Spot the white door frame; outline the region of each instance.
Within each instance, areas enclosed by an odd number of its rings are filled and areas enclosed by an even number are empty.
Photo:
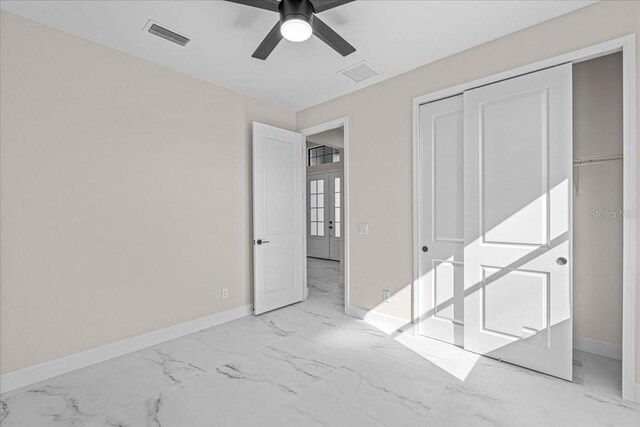
[[[345,314],[348,314],[349,300],[349,160],[348,121],[348,117],[344,116],[321,124],[303,129],[299,131],[305,138],[318,133],[334,129],[343,128],[343,141],[344,147],[342,148],[341,161],[343,164],[343,189],[344,193],[343,198],[344,203],[343,212],[344,223],[341,225],[342,229],[341,231],[344,241],[343,247],[344,251],[343,257],[344,263],[344,288]],[[303,242],[305,262],[304,276],[305,280],[305,287],[308,297],[308,290],[306,266],[307,248],[306,234]],[[308,150],[305,150],[305,167],[308,162]],[[306,201],[306,186],[305,184],[304,195]],[[305,211],[305,224],[306,222],[306,209]]]
[[[414,274],[412,283],[414,335],[417,333],[417,316],[420,311],[418,306],[419,248],[418,198],[419,122],[419,105],[460,94],[467,90],[566,63],[576,63],[621,51],[623,55],[623,210],[633,215],[637,207],[637,190],[636,101],[636,34],[629,35],[507,71],[413,98],[413,254]],[[637,219],[631,218],[623,222],[623,308],[622,367],[622,395],[624,399],[640,402],[640,384],[636,384],[636,314],[637,230]]]

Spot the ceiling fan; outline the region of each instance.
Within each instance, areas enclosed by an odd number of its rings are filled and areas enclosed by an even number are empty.
[[[305,41],[313,34],[343,56],[353,53],[356,49],[326,24],[316,16],[316,14],[348,3],[355,0],[231,0],[227,1],[280,13],[280,19],[267,35],[252,55],[253,58],[265,60],[278,44],[283,37],[289,41],[298,42]]]

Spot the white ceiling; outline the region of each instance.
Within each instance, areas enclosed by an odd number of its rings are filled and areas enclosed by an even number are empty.
[[[251,58],[251,54],[279,18],[275,13],[222,1],[2,1],[0,5],[3,9],[132,55],[250,96],[296,111],[315,105],[467,49],[588,5],[593,1],[436,1],[362,0],[350,3],[318,15],[358,50],[345,59],[315,37],[303,43],[281,42],[265,62]],[[181,47],[143,31],[149,18],[192,39],[186,47]],[[380,75],[357,84],[337,72],[365,59]]]

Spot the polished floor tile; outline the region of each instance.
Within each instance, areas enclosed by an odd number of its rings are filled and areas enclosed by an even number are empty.
[[[341,367],[320,382],[324,386],[337,396],[348,402],[366,414],[386,425],[393,426],[418,426],[420,422],[427,414],[447,385],[447,380],[436,375],[425,372],[421,372],[410,366],[402,364],[385,356],[369,350],[360,351],[359,357],[351,367]]]
[[[170,426],[191,427],[226,426],[376,426],[437,426],[581,426],[640,426],[640,405],[620,399],[621,366],[619,361],[580,352],[574,354],[574,383],[568,382],[470,353],[460,348],[413,334],[411,330],[389,334],[367,323],[344,314],[344,288],[337,262],[309,259],[308,268],[310,297],[306,301],[259,316],[248,316],[0,396],[0,426]]]
[[[383,427],[384,425],[340,399],[323,386],[317,385],[305,391],[282,407],[277,408],[267,413],[264,418],[255,422],[255,427],[270,426],[323,426],[346,427]]]
[[[620,397],[622,388],[622,361],[576,350],[574,353],[574,368],[577,361],[580,366],[576,369],[579,373],[581,382],[587,389],[616,397]]]
[[[87,424],[88,427],[111,427],[115,426],[124,427],[144,426],[153,427],[198,427],[200,425],[191,414],[175,396],[172,392],[167,390],[144,401],[133,405],[120,412],[96,417]]]
[[[438,401],[421,423],[419,427],[437,427],[441,426],[462,427],[495,427],[499,426],[506,427],[518,426],[523,427],[547,427],[566,426],[568,425],[534,408],[511,403],[505,400],[497,398],[460,384],[450,384],[443,393]]]

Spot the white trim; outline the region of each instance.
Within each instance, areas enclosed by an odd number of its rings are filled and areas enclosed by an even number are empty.
[[[412,141],[412,153],[413,157],[412,172],[413,189],[412,194],[413,222],[413,244],[412,248],[413,258],[413,269],[412,292],[413,301],[411,318],[413,322],[413,335],[419,335],[419,320],[420,314],[419,294],[420,262],[420,252],[418,248],[421,246],[420,241],[419,214],[419,181],[420,143],[419,139],[420,119],[419,112],[422,101],[418,101],[423,97],[413,98],[412,113],[413,126]]]
[[[236,308],[216,313],[203,317],[109,344],[49,361],[12,372],[0,375],[0,393],[4,393],[76,370],[174,339],[211,327],[225,323],[251,314],[253,305],[245,305]]]
[[[411,325],[411,321],[408,321],[385,314],[367,310],[356,306],[347,306],[346,314],[361,319],[388,334],[391,334],[397,331],[402,331],[407,325]]]
[[[622,360],[622,345],[614,344],[585,337],[577,336],[573,336],[573,349],[594,354],[618,360]]]
[[[344,286],[345,314],[349,314],[348,310],[349,304],[349,264],[349,219],[349,199],[350,195],[349,186],[349,146],[348,117],[344,116],[318,125],[306,128],[300,131],[305,137],[326,131],[343,127],[343,142],[344,146],[342,147],[343,179],[344,222],[342,225],[342,233],[344,241]],[[306,232],[305,234],[304,254],[305,256],[305,269],[306,265],[307,248],[306,245]],[[304,196],[306,202],[306,186],[305,184]],[[306,216],[303,221],[306,225]],[[305,166],[307,160],[305,155]],[[306,282],[306,273],[305,275],[305,284]]]
[[[414,230],[413,243],[414,275],[412,283],[414,333],[417,333],[417,319],[419,311],[418,280],[419,241],[418,218],[418,158],[419,154],[418,115],[419,105],[459,94],[467,90],[565,63],[577,63],[619,51],[623,52],[623,193],[623,208],[628,212],[636,212],[637,200],[636,101],[636,33],[629,35],[507,71],[420,96],[413,99],[413,222]],[[628,400],[640,400],[640,392],[636,392],[636,308],[637,218],[628,218],[623,223],[623,333],[622,356],[622,397]]]
[[[628,218],[623,221],[623,295],[622,378],[622,396],[626,399],[640,401],[640,394],[635,390],[637,346],[636,339],[636,308],[637,300],[636,296],[637,288],[636,278],[637,268],[637,218]],[[637,208],[637,184],[636,95],[636,42],[635,35],[625,37],[621,42],[623,53],[623,180],[623,208],[629,212]]]

